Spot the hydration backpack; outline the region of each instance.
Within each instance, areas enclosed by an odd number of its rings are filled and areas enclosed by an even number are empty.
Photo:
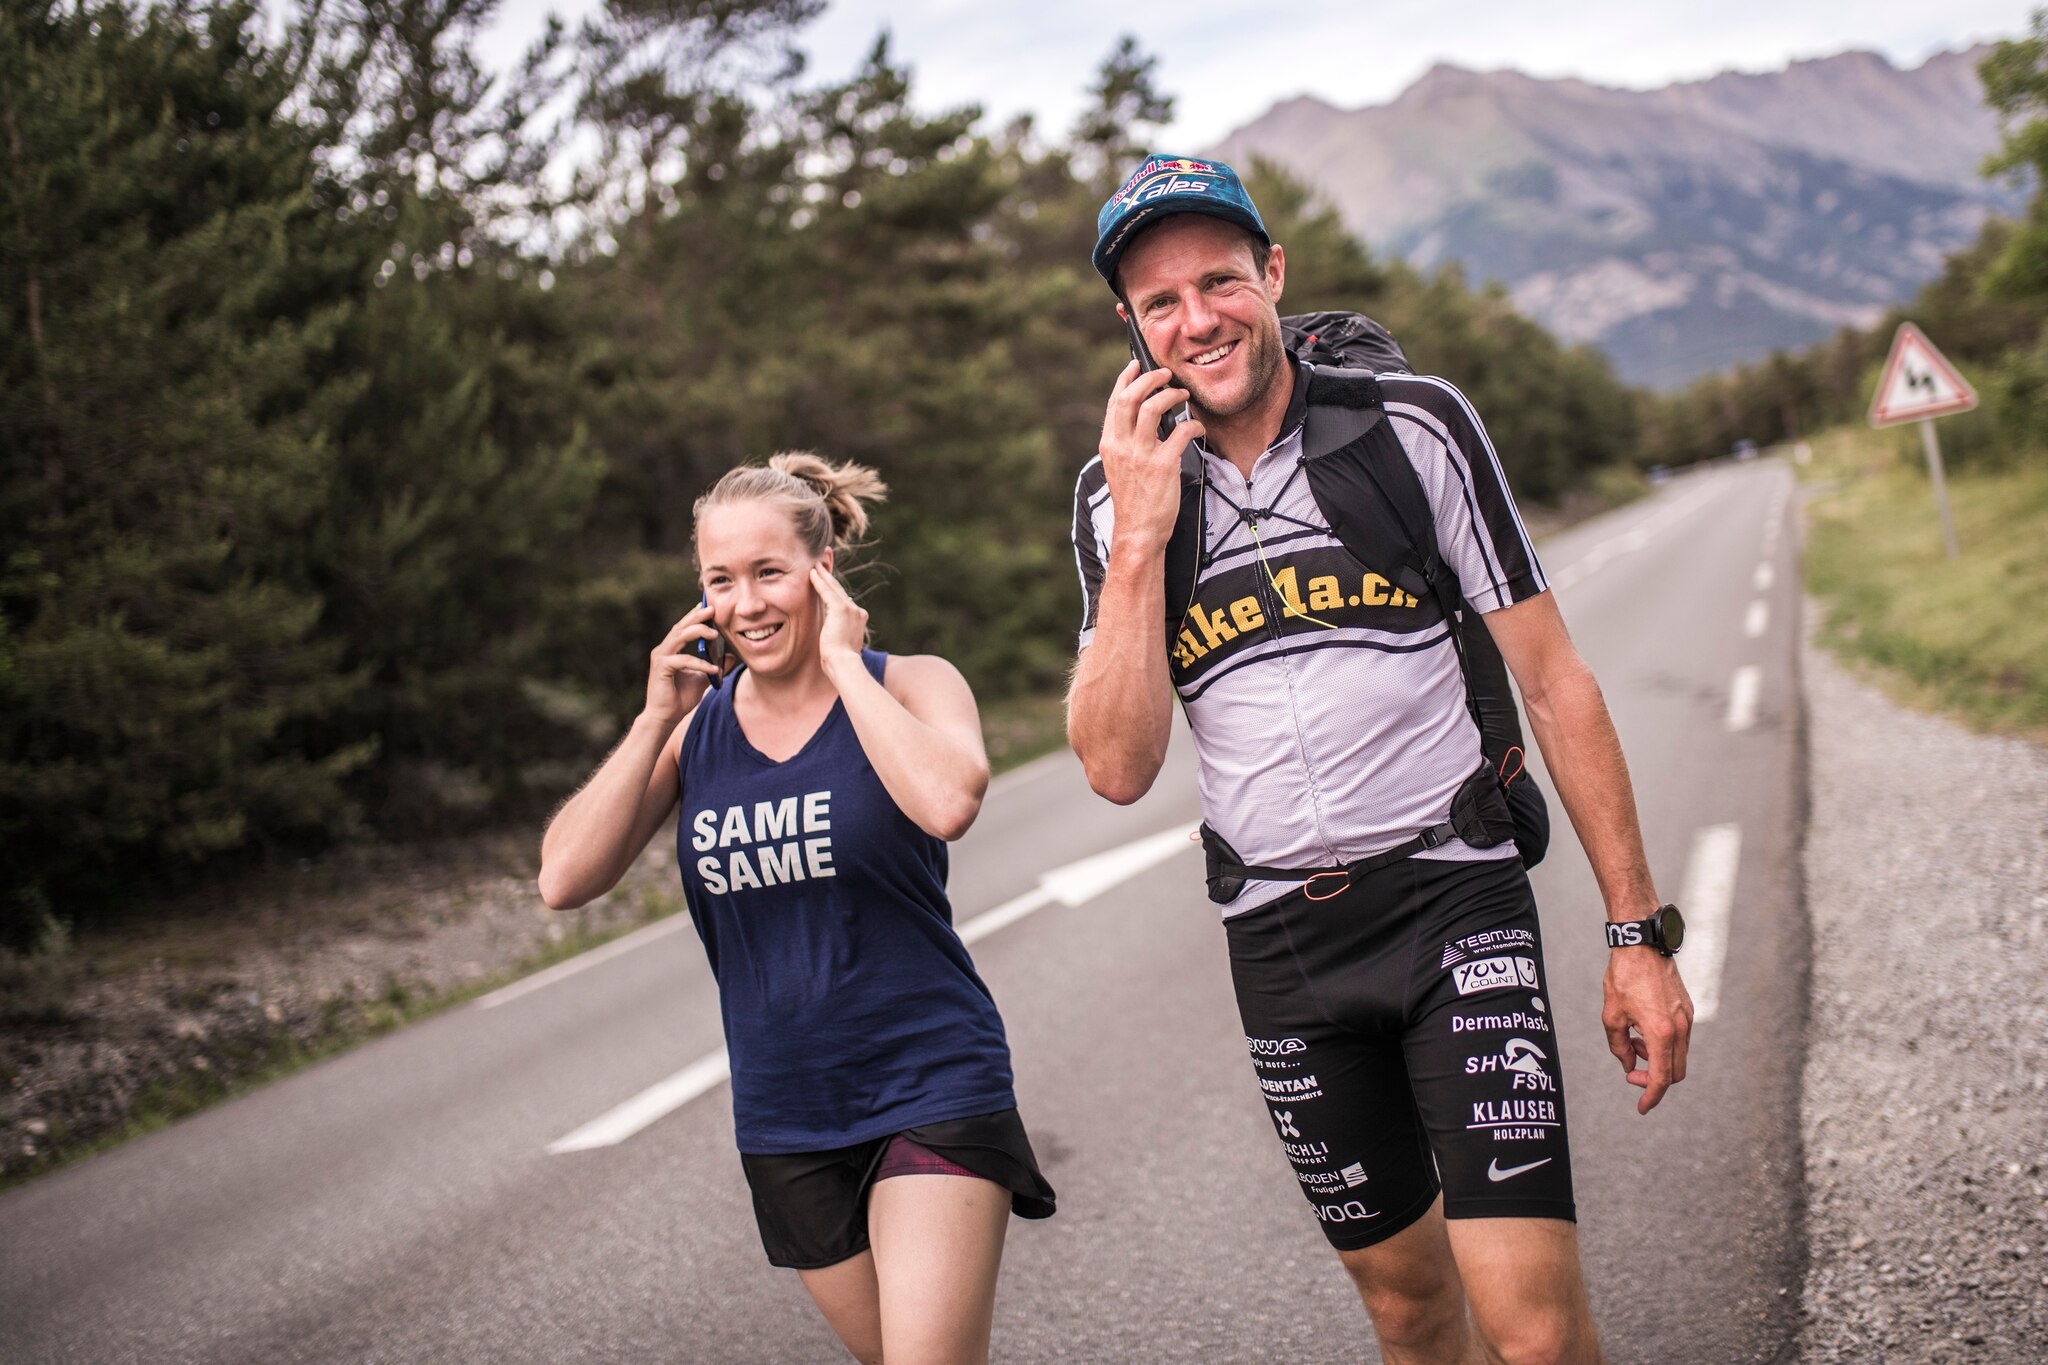
[[[1540,788],[1527,776],[1521,720],[1504,661],[1488,630],[1466,602],[1454,571],[1442,559],[1427,495],[1386,415],[1377,375],[1413,373],[1398,343],[1382,325],[1354,312],[1322,312],[1281,318],[1288,352],[1310,366],[1302,461],[1314,501],[1331,534],[1360,565],[1373,565],[1410,597],[1436,600],[1459,660],[1470,714],[1479,733],[1485,765],[1458,791],[1450,821],[1347,869],[1279,869],[1247,866],[1205,825],[1202,832],[1209,863],[1209,898],[1223,904],[1236,897],[1246,877],[1311,881],[1342,872],[1365,872],[1457,836],[1476,847],[1491,847],[1512,836],[1526,866],[1535,866],[1547,852],[1550,820]],[[1182,502],[1166,555],[1168,648],[1184,625],[1208,551],[1203,539],[1205,470],[1192,449],[1183,461]]]

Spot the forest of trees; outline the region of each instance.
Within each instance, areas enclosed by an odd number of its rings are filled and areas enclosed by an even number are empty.
[[[986,125],[977,109],[921,113],[884,36],[846,81],[810,80],[794,42],[822,0],[613,0],[576,31],[552,26],[516,73],[486,72],[473,54],[496,0],[308,0],[282,30],[245,0],[153,4],[17,0],[0,11],[0,943],[93,917],[236,860],[344,839],[421,837],[534,814],[583,776],[631,715],[650,645],[698,595],[689,558],[691,500],[726,467],[792,447],[873,463],[893,486],[871,561],[854,573],[885,647],[947,654],[988,700],[1059,687],[1079,612],[1068,535],[1072,478],[1091,453],[1123,344],[1106,292],[1087,266],[1095,207],[1172,112],[1149,58],[1126,39],[1095,72],[1091,110],[1069,131]],[[1645,407],[1592,351],[1565,348],[1487,289],[1375,259],[1298,185],[1258,167],[1252,187],[1289,254],[1292,308],[1363,308],[1392,326],[1418,366],[1453,377],[1475,400],[1523,497],[1555,499],[1595,469],[1639,456]],[[1980,319],[1980,326],[2032,341],[2035,317]]]

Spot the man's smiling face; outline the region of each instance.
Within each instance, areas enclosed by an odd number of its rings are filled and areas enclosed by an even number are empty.
[[[1257,242],[1245,230],[1214,216],[1179,213],[1144,231],[1124,253],[1118,270],[1124,298],[1155,359],[1189,392],[1196,415],[1206,420],[1236,416],[1257,404],[1281,375],[1285,352],[1276,308],[1284,278],[1284,252],[1273,247],[1262,271],[1256,259]]]

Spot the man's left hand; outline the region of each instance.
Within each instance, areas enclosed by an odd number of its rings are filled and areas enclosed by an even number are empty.
[[[1645,1090],[1638,1103],[1638,1114],[1646,1114],[1661,1101],[1669,1087],[1684,1079],[1694,1007],[1673,959],[1644,946],[1612,949],[1605,978],[1602,1019],[1611,1051],[1622,1064],[1628,1082]]]

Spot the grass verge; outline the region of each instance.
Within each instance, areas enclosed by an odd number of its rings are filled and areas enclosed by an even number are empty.
[[[2048,588],[2048,460],[2037,458],[2014,469],[1950,474],[1948,486],[1961,557],[1949,559],[1917,434],[1909,427],[1885,434],[1844,427],[1815,439],[1813,460],[1801,473],[1809,485],[1806,573],[1808,588],[1821,604],[1819,638],[1830,650],[1865,669],[1888,693],[1904,703],[1953,715],[1975,728],[2048,742],[2048,629],[2039,606]]]

